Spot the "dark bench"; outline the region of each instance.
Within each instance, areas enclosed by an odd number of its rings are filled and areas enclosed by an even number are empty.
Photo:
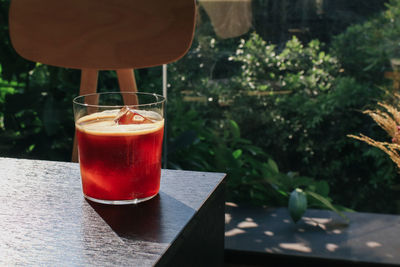
[[[303,263],[307,266],[322,266],[323,264],[334,263],[338,266],[356,265],[365,266],[371,265],[375,266],[400,265],[400,216],[357,212],[353,213],[345,213],[350,220],[349,224],[334,212],[323,210],[308,210],[302,220],[295,225],[291,219],[286,208],[264,208],[240,206],[233,203],[227,203],[225,218],[225,262],[230,266],[259,265],[290,264],[297,265]]]

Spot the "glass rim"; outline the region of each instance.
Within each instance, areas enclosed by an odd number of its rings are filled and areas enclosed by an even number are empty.
[[[74,98],[73,99],[73,104],[82,106],[87,107],[108,108],[121,108],[126,106],[129,107],[140,107],[151,106],[155,105],[162,104],[167,100],[164,96],[154,93],[140,92],[120,92],[114,91],[112,92],[108,92],[92,93],[88,94],[80,95]],[[133,105],[101,105],[97,104],[97,105],[78,102],[78,99],[84,99],[85,97],[98,95],[112,95],[110,94],[131,95],[141,95],[154,96],[156,99],[161,98],[159,99],[161,100],[150,103]]]

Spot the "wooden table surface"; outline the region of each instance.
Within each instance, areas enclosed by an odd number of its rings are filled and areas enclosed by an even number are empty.
[[[0,158],[0,265],[59,266],[140,266],[168,265],[169,259],[163,260],[168,254],[172,258],[177,256],[180,248],[174,250],[174,246],[185,244],[184,240],[192,235],[189,229],[202,229],[215,235],[219,248],[223,254],[223,201],[219,201],[215,216],[202,216],[209,218],[218,218],[218,223],[209,222],[212,228],[215,224],[219,229],[208,229],[207,223],[196,218],[203,214],[207,215],[208,210],[207,205],[210,199],[215,199],[215,193],[221,195],[225,174],[169,170],[162,170],[160,194],[151,200],[137,205],[117,206],[109,206],[90,202],[84,199],[81,188],[79,165],[74,163],[4,158]],[[207,257],[207,244],[202,251],[193,251],[201,257]],[[211,241],[205,237],[205,242]]]

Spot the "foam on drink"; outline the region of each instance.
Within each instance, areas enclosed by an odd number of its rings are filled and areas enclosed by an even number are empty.
[[[92,134],[102,134],[106,133],[118,135],[133,134],[144,134],[148,132],[156,131],[164,126],[164,119],[157,113],[152,111],[138,110],[133,110],[142,116],[151,120],[153,123],[137,124],[134,123],[130,124],[119,124],[115,122],[115,118],[119,115],[120,110],[106,110],[108,111],[99,112],[88,115],[81,118],[76,122],[76,126],[80,131]]]

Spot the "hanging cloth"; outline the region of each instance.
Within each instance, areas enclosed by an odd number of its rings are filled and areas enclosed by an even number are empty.
[[[252,17],[251,0],[199,0],[199,4],[203,7],[210,19],[213,26],[215,32],[217,36],[223,39],[231,38],[239,36],[247,33],[252,25]]]

